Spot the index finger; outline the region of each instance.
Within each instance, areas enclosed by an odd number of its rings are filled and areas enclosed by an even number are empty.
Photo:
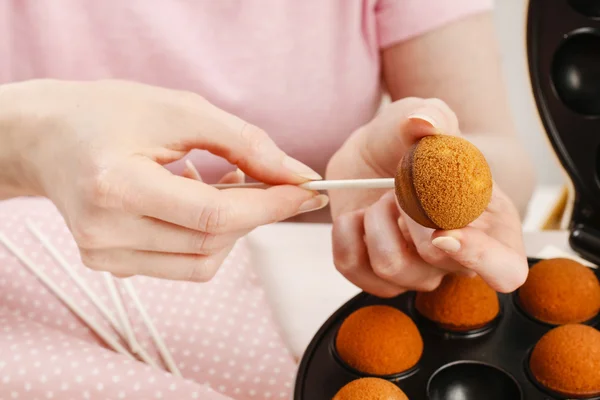
[[[291,185],[274,186],[266,190],[256,189],[231,189],[222,191],[200,182],[171,174],[168,170],[148,159],[142,159],[129,163],[121,169],[113,169],[103,180],[97,197],[101,200],[101,206],[122,209],[133,214],[150,217],[192,229],[215,234],[233,231],[254,229],[258,226],[277,222],[291,217],[299,213],[324,207],[328,200],[326,196]]]
[[[440,134],[459,135],[458,120],[453,111],[441,100],[434,99],[406,98],[390,104],[385,108],[368,124],[364,128],[357,138],[359,148],[365,150],[361,153],[369,165],[376,165],[385,170],[389,174],[395,174],[398,163],[403,155],[420,139],[429,135]]]
[[[303,163],[287,154],[277,145],[267,133],[258,127],[217,107],[206,100],[194,94],[181,95],[178,91],[179,96],[167,109],[171,110],[162,123],[166,124],[156,131],[158,143],[169,148],[187,151],[194,149],[203,149],[225,159],[238,167],[250,176],[262,182],[277,184],[289,183],[296,184],[312,180],[321,180],[322,178],[318,173]],[[164,135],[164,132],[172,132],[172,135]]]

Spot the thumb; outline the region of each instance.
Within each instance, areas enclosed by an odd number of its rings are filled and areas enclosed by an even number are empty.
[[[309,167],[288,155],[278,147],[265,131],[239,118],[220,109],[202,98],[192,97],[185,100],[195,103],[185,107],[188,118],[186,122],[186,129],[181,130],[183,137],[176,138],[178,144],[184,143],[185,150],[198,149],[206,150],[225,159],[236,166],[249,176],[267,184],[296,184],[312,180],[319,180],[323,178]]]
[[[396,172],[397,166],[404,153],[420,139],[428,135],[441,134],[460,135],[457,116],[442,100],[435,99],[406,98],[392,103],[385,108],[368,124],[360,131],[357,138],[365,163],[392,177]]]

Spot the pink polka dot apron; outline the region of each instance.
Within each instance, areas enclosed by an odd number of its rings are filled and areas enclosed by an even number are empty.
[[[263,290],[250,262],[249,251],[244,240],[239,241],[215,278],[209,283],[178,282],[144,277],[131,277],[127,286],[121,279],[113,279],[112,291],[104,273],[87,269],[81,263],[76,245],[61,216],[50,202],[43,199],[26,198],[0,202],[0,232],[67,296],[85,315],[129,353],[124,355],[116,351],[67,306],[13,253],[0,243],[0,400],[9,399],[203,399],[207,400],[290,399],[296,365],[279,334]],[[31,231],[31,223],[57,249],[64,260],[114,318],[117,324],[124,316],[137,345],[137,353],[133,354],[123,325],[114,326]],[[170,367],[157,343],[162,342],[171,359]]]

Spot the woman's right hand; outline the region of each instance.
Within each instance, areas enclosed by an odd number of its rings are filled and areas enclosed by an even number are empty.
[[[283,220],[298,214],[324,207],[329,199],[325,196],[292,185],[321,178],[318,174],[303,164],[289,157],[260,129],[219,109],[198,95],[123,81],[74,82],[42,80],[0,86],[0,133],[2,141],[10,144],[10,163],[0,160],[0,165],[12,165],[11,170],[20,172],[11,179],[22,183],[24,192],[48,197],[60,210],[80,249],[83,263],[93,269],[108,271],[120,276],[143,275],[179,280],[206,281],[212,277],[238,238],[259,226]],[[204,183],[169,173],[164,165],[179,159],[192,149],[204,149],[224,158],[250,176],[265,183],[282,185],[266,189],[236,189],[218,190]]]

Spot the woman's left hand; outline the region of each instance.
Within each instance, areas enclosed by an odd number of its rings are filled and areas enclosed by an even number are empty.
[[[498,186],[494,185],[492,198],[486,210],[477,220],[465,228],[451,231],[436,231],[419,225],[404,213],[398,205],[393,190],[332,190],[329,194],[334,223],[332,232],[334,260],[337,270],[353,283],[365,291],[381,297],[393,297],[407,290],[431,291],[439,285],[444,275],[451,272],[479,275],[495,290],[505,293],[513,291],[525,282],[528,271],[527,259],[522,239],[521,221],[516,207]],[[399,160],[415,142],[424,136],[436,134],[460,135],[457,118],[445,103],[436,99],[406,98],[393,103],[383,110],[369,123],[356,131],[329,162],[326,179],[345,179],[394,177]]]

